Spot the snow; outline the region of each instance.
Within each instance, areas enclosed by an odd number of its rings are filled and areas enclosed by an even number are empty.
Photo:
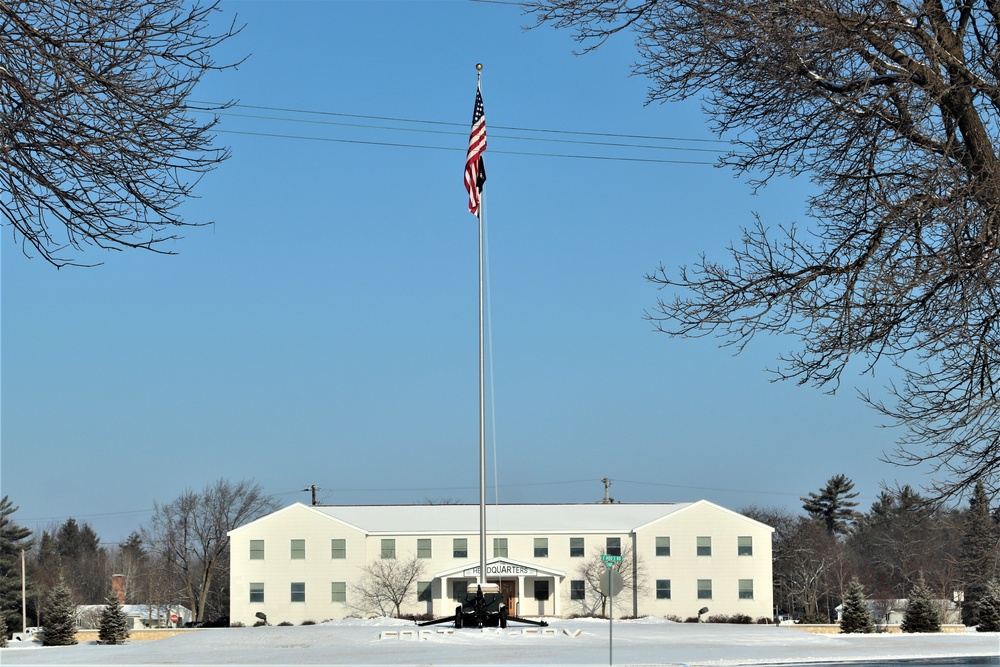
[[[759,625],[685,624],[654,618],[609,621],[593,619],[552,620],[547,628],[511,624],[505,631],[494,628],[456,630],[446,625],[416,627],[412,622],[383,618],[366,620],[352,619],[308,626],[204,629],[159,640],[133,641],[117,647],[85,643],[67,647],[16,646],[0,651],[2,665],[217,665],[240,664],[294,665],[607,665],[670,665],[685,667],[725,667],[739,665],[820,662],[890,661],[985,656],[1000,662],[1000,633],[879,634],[875,635],[820,635],[792,628]],[[609,652],[609,628],[614,641]]]

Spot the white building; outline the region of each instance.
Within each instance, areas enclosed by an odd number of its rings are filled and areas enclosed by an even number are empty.
[[[126,618],[126,626],[131,630],[159,628],[181,627],[194,618],[189,609],[181,605],[168,605],[156,606],[133,604],[121,605]],[[78,629],[98,629],[100,625],[100,620],[106,608],[104,604],[98,605],[78,605],[76,609],[76,625]]]
[[[755,619],[772,617],[772,527],[703,500],[691,503],[647,504],[503,505],[487,507],[487,580],[499,582],[511,614],[525,617],[582,615],[600,606],[600,594],[587,584],[583,569],[599,565],[601,553],[623,553],[632,583],[614,599],[614,615],[695,617],[706,606],[711,614],[743,614]],[[419,559],[425,567],[401,612],[450,616],[466,586],[479,580],[479,505],[309,506],[297,503],[231,531],[231,621],[252,625],[263,612],[270,623],[320,621],[360,614],[357,586],[367,565],[380,558]]]
[[[874,622],[880,625],[898,625],[903,622],[909,605],[909,599],[878,599],[866,601]],[[944,599],[931,600],[938,609],[939,620],[943,624],[962,624],[961,606],[958,602]],[[842,621],[843,605],[839,605],[835,608],[837,624]]]

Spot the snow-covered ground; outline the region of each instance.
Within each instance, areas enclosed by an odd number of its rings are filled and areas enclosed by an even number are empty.
[[[116,647],[89,643],[66,647],[21,646],[0,650],[0,664],[7,665],[212,665],[235,664],[298,665],[609,665],[642,665],[715,666],[816,662],[893,661],[924,658],[950,659],[967,656],[985,656],[1000,667],[1000,633],[881,634],[877,635],[818,635],[787,627],[711,624],[680,624],[654,618],[613,622],[613,645],[609,648],[609,622],[592,619],[553,620],[547,632],[513,624],[506,629],[456,630],[449,634],[445,625],[419,628],[409,622],[389,619],[335,621],[311,626],[205,629],[156,641],[136,641]],[[386,632],[401,633],[405,638],[380,638]]]

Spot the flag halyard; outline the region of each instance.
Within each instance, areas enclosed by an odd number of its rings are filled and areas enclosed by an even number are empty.
[[[482,156],[487,146],[484,106],[480,88],[477,84],[477,90],[464,175],[464,183],[469,196],[469,212],[478,215],[481,207],[481,199],[483,187],[486,180],[486,172]]]

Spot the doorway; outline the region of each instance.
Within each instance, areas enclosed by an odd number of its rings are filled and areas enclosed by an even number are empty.
[[[517,615],[517,580],[499,580],[490,583],[498,583],[509,615],[513,616]]]

